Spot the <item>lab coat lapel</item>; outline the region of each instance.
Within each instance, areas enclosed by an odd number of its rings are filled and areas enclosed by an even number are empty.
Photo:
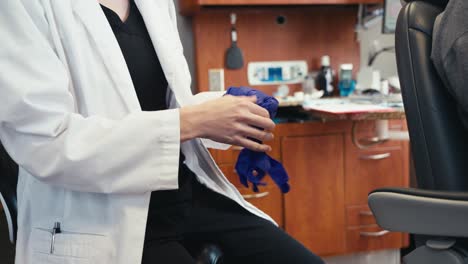
[[[178,46],[179,37],[177,33],[171,25],[171,18],[169,14],[169,9],[166,1],[142,0],[134,0],[145,22],[148,31],[169,84],[170,90],[171,88],[179,105],[184,106],[184,105],[193,104],[193,96],[190,89],[190,81],[188,84],[182,81],[183,80],[190,77],[188,76],[180,76],[186,72],[177,70],[178,62],[185,63],[185,59],[183,57],[182,51],[177,51],[174,47]]]
[[[93,40],[96,47],[102,58],[102,60],[115,84],[115,86],[129,112],[140,110],[141,108],[138,101],[131,77],[124,58],[118,43],[106,18],[97,0],[80,0],[78,1],[72,1],[74,12],[81,20]]]

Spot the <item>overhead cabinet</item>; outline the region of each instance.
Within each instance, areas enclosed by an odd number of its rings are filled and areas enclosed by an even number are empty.
[[[300,6],[305,5],[338,5],[361,4],[365,4],[382,3],[384,0],[179,0],[181,11],[185,15],[192,15],[204,9],[202,8],[219,7],[253,6],[291,6],[296,5]]]

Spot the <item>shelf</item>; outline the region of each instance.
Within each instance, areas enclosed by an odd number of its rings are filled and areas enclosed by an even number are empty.
[[[260,6],[289,6],[312,5],[341,5],[364,4],[372,4],[383,3],[383,0],[179,0],[182,15],[191,15],[195,14],[199,12],[204,8],[213,7],[226,7],[253,6],[251,7]]]

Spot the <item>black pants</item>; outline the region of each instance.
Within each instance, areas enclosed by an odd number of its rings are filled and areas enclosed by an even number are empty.
[[[201,245],[208,243],[214,243],[220,246],[224,254],[224,264],[320,264],[324,262],[283,231],[267,221],[250,213],[233,201],[210,190],[194,180],[193,185],[193,198],[184,209],[178,208],[168,215],[162,216],[162,221],[158,223],[151,223],[154,230],[160,229],[164,235],[164,230],[172,230],[175,225],[180,232],[175,235],[156,237],[146,239],[142,264],[195,264],[193,257],[198,251]]]

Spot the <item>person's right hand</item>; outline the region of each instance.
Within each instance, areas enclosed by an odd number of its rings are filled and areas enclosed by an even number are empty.
[[[227,95],[217,99],[209,101],[199,105],[185,107],[180,109],[181,137],[182,142],[195,138],[207,138],[219,142],[243,147],[260,152],[266,152],[271,150],[270,146],[258,143],[251,139],[255,139],[262,142],[274,139],[271,132],[275,126],[274,122],[271,120],[267,110],[257,105],[255,96],[249,97],[240,97]]]

